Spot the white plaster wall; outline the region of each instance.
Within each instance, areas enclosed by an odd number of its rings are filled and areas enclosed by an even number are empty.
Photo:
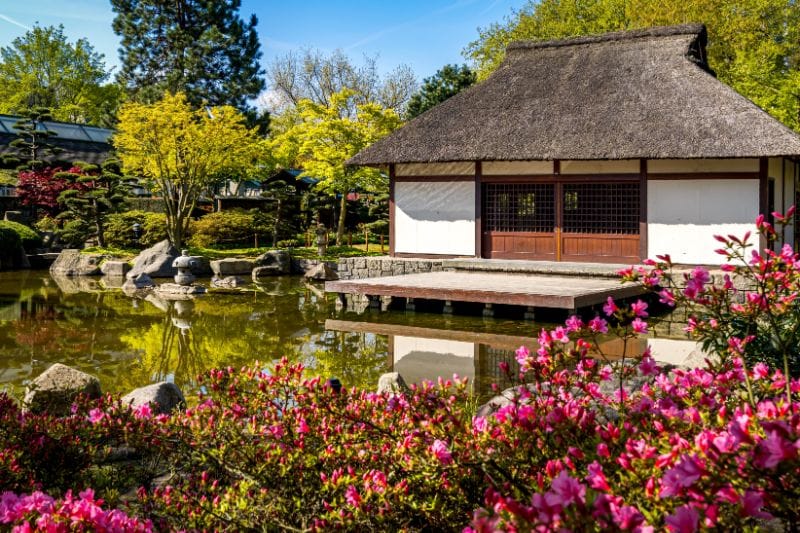
[[[553,174],[554,167],[552,161],[484,161],[482,164],[482,175],[548,175]]]
[[[395,168],[395,175],[400,176],[436,176],[459,175],[467,175],[474,176],[475,172],[475,164],[472,162],[447,162],[445,163],[415,163],[397,164]]]
[[[627,173],[638,174],[640,171],[640,160],[607,160],[578,161],[564,160],[560,162],[560,172],[562,175],[567,174],[608,174]]]
[[[466,342],[394,335],[393,340],[393,349],[394,359],[393,370],[400,373],[407,382],[419,383],[424,380],[436,381],[438,377],[449,379],[455,374],[473,380],[475,375],[475,363],[474,356],[475,344],[471,342]]]
[[[758,180],[742,179],[726,180],[722,179],[702,180],[681,179],[677,180],[648,180],[648,256],[652,258],[659,254],[669,253],[675,263],[720,265],[724,259],[713,251],[720,247],[720,243],[714,239],[714,235],[735,235],[740,238],[748,231],[755,233],[754,221],[758,213]],[[756,239],[751,238],[752,243],[757,244]]]
[[[421,181],[417,182],[396,182],[395,187],[395,253],[439,254],[471,256],[475,255],[475,183],[470,181],[444,182]]]
[[[749,159],[695,159],[681,160],[677,159],[653,160],[648,160],[648,173],[681,173],[704,172],[759,172],[759,160],[751,158]]]
[[[702,350],[701,344],[693,340],[683,339],[647,338],[647,344],[651,351],[652,356],[657,362],[680,366],[695,367],[703,366],[705,359],[711,356]]]

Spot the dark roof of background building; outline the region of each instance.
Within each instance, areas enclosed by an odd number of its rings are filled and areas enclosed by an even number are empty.
[[[56,135],[48,138],[47,142],[63,150],[54,156],[46,159],[69,162],[82,161],[98,165],[108,158],[113,149],[109,141],[114,130],[99,127],[53,121],[43,122],[42,128],[56,133]],[[9,115],[0,115],[0,155],[15,154],[16,150],[8,145],[16,138],[17,131],[13,127],[21,118]]]
[[[354,165],[482,160],[589,160],[758,157],[800,154],[800,137],[714,76],[706,63],[706,30],[702,24],[690,24],[546,42],[517,42],[509,44],[505,60],[489,78],[425,112],[390,135],[358,153],[347,162]]]

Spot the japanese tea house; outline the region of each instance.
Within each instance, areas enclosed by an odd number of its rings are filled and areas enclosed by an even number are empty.
[[[391,183],[391,255],[402,257],[460,257],[630,263],[668,252],[676,262],[691,264],[719,264],[714,234],[742,234],[753,229],[756,215],[785,209],[798,201],[800,137],[716,78],[706,62],[706,31],[703,25],[691,24],[548,42],[514,42],[508,47],[504,63],[486,80],[436,106],[353,157],[348,164],[388,167]],[[795,228],[788,228],[787,242],[795,242]]]

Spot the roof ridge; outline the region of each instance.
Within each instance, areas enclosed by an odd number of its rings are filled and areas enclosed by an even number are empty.
[[[506,51],[517,51],[547,48],[556,48],[587,44],[606,42],[625,41],[658,37],[664,37],[680,35],[693,35],[698,36],[706,31],[705,25],[701,23],[689,23],[678,25],[649,27],[642,29],[620,31],[594,35],[574,37],[570,38],[544,41],[526,40],[514,41],[507,46]]]

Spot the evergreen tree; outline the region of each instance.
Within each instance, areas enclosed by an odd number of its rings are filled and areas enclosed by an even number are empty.
[[[52,117],[49,110],[45,108],[35,108],[22,111],[20,120],[15,123],[13,127],[17,132],[17,138],[8,144],[17,151],[17,156],[7,156],[3,158],[3,162],[6,167],[16,163],[19,170],[37,169],[44,167],[43,157],[56,155],[61,150],[46,141],[57,134],[43,126],[44,121],[51,121]]]
[[[105,247],[105,224],[107,216],[122,209],[128,191],[128,187],[122,174],[120,161],[109,159],[100,167],[79,162],[70,171],[57,173],[55,177],[65,180],[69,187],[59,194],[58,201],[65,209],[57,218],[66,221],[59,235],[64,241],[75,245],[83,242],[92,235],[96,237],[99,245]]]
[[[407,109],[407,118],[411,119],[476,83],[477,75],[466,65],[461,66],[448,64],[436,72],[434,76],[424,79],[422,86],[410,99]]]
[[[134,100],[146,103],[158,101],[166,91],[174,94],[182,91],[193,107],[230,105],[244,112],[248,109],[247,99],[255,98],[265,86],[261,76],[259,43],[255,28],[258,21],[254,14],[246,24],[238,15],[241,0],[110,0],[116,16],[113,22],[114,32],[121,37],[121,70],[117,78]]]

